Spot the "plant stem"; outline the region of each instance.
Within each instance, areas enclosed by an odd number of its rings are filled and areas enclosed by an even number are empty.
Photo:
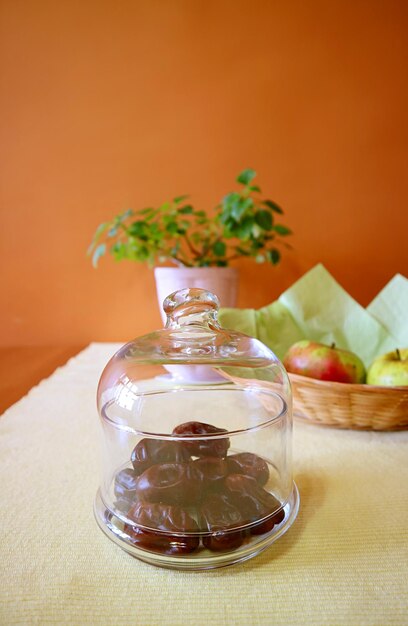
[[[200,252],[194,247],[189,238],[186,232],[184,235],[184,237],[186,242],[191,252],[196,258],[200,257]]]
[[[204,245],[202,249],[201,255],[199,255],[201,258],[205,258],[210,249],[212,244],[211,241],[207,241],[207,244]]]
[[[178,256],[169,254],[170,255],[168,255],[171,260],[173,260],[178,267],[193,267],[193,265],[179,258]]]

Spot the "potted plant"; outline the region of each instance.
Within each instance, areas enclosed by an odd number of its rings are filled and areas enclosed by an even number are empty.
[[[268,262],[274,265],[279,263],[281,255],[278,245],[289,247],[284,238],[292,233],[288,227],[274,220],[284,212],[274,201],[260,197],[261,189],[253,183],[256,173],[253,169],[246,169],[236,178],[241,188],[226,195],[213,211],[196,210],[188,200],[188,196],[179,196],[157,208],[150,207],[139,210],[130,209],[98,227],[88,250],[95,268],[105,252],[110,252],[116,261],[126,260],[146,262],[151,266],[170,263],[174,267],[155,267],[155,274],[159,303],[170,293],[182,287],[201,287],[216,292],[224,306],[234,306],[236,302],[238,274],[236,268],[230,267],[230,262],[241,257],[250,257],[258,263]]]

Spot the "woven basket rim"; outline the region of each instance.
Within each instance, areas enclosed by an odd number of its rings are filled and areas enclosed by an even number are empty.
[[[340,392],[358,392],[370,394],[374,394],[379,393],[393,395],[408,394],[408,386],[388,386],[372,385],[356,383],[345,383],[330,381],[325,381],[297,374],[287,373],[291,382],[302,384],[307,384],[314,387],[324,389],[329,387]]]

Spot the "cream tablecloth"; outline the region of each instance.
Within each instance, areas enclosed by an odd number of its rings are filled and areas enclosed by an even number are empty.
[[[34,389],[0,418],[0,491],[1,513],[0,624],[131,624],[155,626],[187,624],[202,625],[342,624],[361,625],[408,624],[408,432],[380,433],[332,430],[296,422],[294,430],[294,473],[302,497],[299,517],[286,535],[261,555],[243,564],[216,571],[191,573],[159,569],[133,559],[104,536],[94,521],[92,508],[99,475],[99,427],[95,406],[96,384],[105,363],[118,346],[114,344],[92,344]]]

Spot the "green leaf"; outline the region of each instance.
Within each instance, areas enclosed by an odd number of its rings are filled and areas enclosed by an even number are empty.
[[[193,206],[191,205],[186,205],[178,209],[178,212],[181,214],[192,214],[193,212]]]
[[[213,246],[213,252],[216,256],[220,257],[225,256],[226,250],[226,245],[224,242],[220,241],[216,241]]]
[[[254,219],[252,216],[248,216],[243,219],[241,223],[237,225],[234,229],[230,229],[236,237],[245,241],[249,238],[252,232],[252,229],[254,225]]]
[[[249,186],[249,190],[252,192],[261,192],[261,188],[259,186],[255,185],[253,186]]]
[[[272,217],[270,212],[266,210],[260,210],[256,212],[255,216],[255,220],[256,224],[260,226],[264,230],[268,231],[272,229],[273,222]]]
[[[223,198],[222,203],[222,210],[225,212],[231,212],[231,211],[235,204],[237,202],[240,200],[241,196],[239,193],[235,192],[230,192]]]
[[[144,217],[144,219],[149,220],[153,217],[158,213],[157,209],[151,208],[146,208],[137,212],[139,213],[137,214],[145,216]]]
[[[227,223],[229,218],[233,218],[238,223],[250,207],[251,209],[254,203],[253,199],[249,197],[245,198],[236,193],[232,193],[227,195],[224,199],[223,204],[223,211],[220,218],[223,223]]]
[[[135,237],[142,237],[146,236],[146,225],[144,221],[139,220],[139,221],[134,222],[129,226],[128,231],[129,235]]]
[[[118,226],[114,226],[108,231],[107,236],[107,237],[111,237],[109,238],[116,236],[118,232]]]
[[[252,169],[248,168],[241,172],[238,176],[236,180],[240,183],[247,185],[251,182],[256,175],[256,172]]]
[[[91,242],[87,250],[87,256],[91,255],[93,251],[98,240],[106,229],[110,227],[112,223],[108,222],[109,223],[104,223],[100,224],[96,230]]]
[[[150,236],[155,236],[157,235],[161,237],[163,236],[162,230],[160,226],[156,223],[151,223],[153,224],[149,224],[149,232]]]
[[[168,223],[166,227],[166,231],[171,234],[175,234],[177,233],[179,228],[177,223],[173,221],[172,221]]]
[[[93,239],[94,243],[100,236],[110,225],[109,223],[103,223],[98,226],[94,235]]]
[[[120,223],[124,221],[129,217],[133,215],[133,211],[132,209],[128,209],[122,214],[117,217],[118,222]]]
[[[274,249],[268,250],[266,254],[269,261],[274,265],[278,264],[280,260],[281,256],[279,251],[277,249],[273,248]]]
[[[235,222],[231,216],[230,216],[229,212],[225,211],[226,212],[221,213],[219,217],[219,220],[221,224],[225,224],[226,225]],[[200,223],[199,221],[196,223]]]
[[[279,205],[278,206],[275,202],[268,200],[264,200],[262,203],[266,206],[271,210],[277,213],[282,214],[283,214],[283,210],[281,209]]]
[[[165,202],[159,207],[159,211],[165,213],[171,208],[171,206],[169,202]]]
[[[265,245],[263,239],[261,240],[255,240],[251,241],[251,249],[252,251],[256,251],[261,249],[264,248]]]
[[[137,260],[142,261],[144,261],[148,260],[150,255],[149,250],[147,246],[141,246],[137,249],[136,254],[136,256]]]
[[[121,242],[117,242],[112,246],[111,251],[114,257],[115,261],[119,261],[125,258],[126,258],[126,253],[127,249],[125,244]]]
[[[100,257],[104,255],[106,251],[106,244],[101,244],[96,247],[96,248],[93,254],[92,259],[92,263],[94,267],[95,268],[96,268]]]
[[[235,237],[236,236],[233,231],[233,229],[237,227],[237,226],[234,221],[230,228],[228,225],[224,226],[222,233],[223,238],[226,239],[230,239]]]
[[[239,246],[236,246],[235,248],[236,252],[243,256],[250,256],[250,252],[247,250]]]
[[[173,200],[173,202],[177,204],[181,202],[189,197],[188,195],[180,195],[182,196],[175,197]]]
[[[238,223],[245,212],[245,207],[241,199],[236,202],[235,202],[233,207],[231,211],[231,215],[235,220]]]
[[[279,235],[283,236],[292,234],[292,232],[289,228],[285,226],[280,224],[276,224],[273,228]]]
[[[241,213],[242,214],[246,212],[246,211],[254,206],[254,201],[252,198],[248,197],[246,198],[241,198],[239,205],[240,205]]]

